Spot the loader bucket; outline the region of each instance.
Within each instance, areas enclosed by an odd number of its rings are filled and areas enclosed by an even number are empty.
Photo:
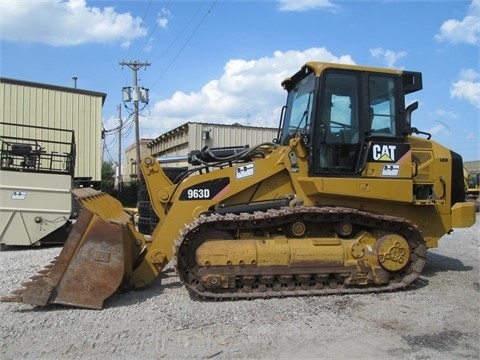
[[[138,244],[142,241],[136,241],[136,236],[142,236],[135,232],[127,221],[129,217],[123,210],[122,205],[115,199],[106,194],[89,189],[81,189],[81,192],[73,191],[80,203],[84,206],[67,240],[58,257],[27,282],[22,285],[26,288],[16,290],[9,295],[1,299],[2,301],[21,302],[43,306],[50,304],[58,304],[95,309],[101,309],[105,300],[120,288],[124,289],[131,286],[132,263],[140,252]]]

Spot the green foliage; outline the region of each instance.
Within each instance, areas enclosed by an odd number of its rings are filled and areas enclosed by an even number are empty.
[[[125,207],[136,207],[137,203],[138,187],[138,182],[135,178],[126,183],[122,183],[121,189],[120,193],[115,187],[115,183],[116,171],[114,163],[110,162],[104,162],[102,168],[101,191],[105,192],[113,196],[119,200]]]
[[[107,193],[112,193],[114,188],[115,176],[115,168],[113,163],[111,162],[104,161],[102,165],[101,182],[101,190]]]
[[[116,171],[114,163],[110,162],[104,161],[102,167],[102,174],[101,179],[100,190],[109,194],[113,196],[119,200],[125,207],[137,207],[138,187],[138,181],[135,179],[133,179],[126,183],[127,182],[122,183],[121,189],[120,193],[115,187],[115,183]]]

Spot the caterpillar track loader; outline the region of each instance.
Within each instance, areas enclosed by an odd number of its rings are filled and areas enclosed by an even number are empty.
[[[180,280],[191,293],[205,299],[247,299],[311,295],[366,293],[397,290],[409,286],[420,276],[427,259],[427,249],[437,247],[439,239],[456,227],[468,227],[475,223],[474,204],[465,201],[462,157],[431,140],[430,135],[413,128],[410,116],[419,103],[405,107],[405,96],[422,88],[422,75],[417,72],[315,62],[308,62],[296,73],[281,83],[288,94],[281,115],[277,140],[245,148],[204,149],[189,153],[190,169],[173,181],[168,177],[155,157],[147,156],[141,160],[141,169],[152,206],[159,219],[151,237],[139,233],[119,202],[106,194],[89,189],[73,190],[83,207],[78,220],[59,256],[20,289],[3,298],[3,301],[17,301],[37,305],[60,304],[97,309],[102,308],[104,300],[115,292],[141,288],[150,284],[168,263],[173,262]]]

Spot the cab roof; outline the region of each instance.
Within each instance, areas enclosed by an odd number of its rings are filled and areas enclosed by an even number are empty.
[[[314,72],[316,77],[319,77],[326,69],[336,69],[356,71],[383,74],[390,74],[404,77],[405,93],[407,94],[422,89],[422,74],[419,72],[407,71],[396,69],[365,66],[350,64],[345,64],[325,62],[315,61],[309,61],[303,65],[299,71],[290,77],[284,79],[281,84],[285,89],[285,85],[303,73],[311,71]]]

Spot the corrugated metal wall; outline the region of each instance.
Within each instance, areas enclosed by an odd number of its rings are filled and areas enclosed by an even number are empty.
[[[199,150],[208,145],[211,148],[233,146],[243,146],[248,145],[251,147],[266,142],[271,142],[276,136],[276,129],[268,128],[253,127],[238,125],[203,124],[203,123],[189,123],[189,148],[192,150]],[[205,132],[208,132],[208,138],[205,139]]]
[[[77,159],[76,157],[75,177],[91,177],[95,181],[101,180],[102,155],[102,107],[106,94],[81,90],[20,81],[8,79],[0,79],[0,121],[10,123],[40,126],[71,130],[75,132]],[[43,129],[42,137],[50,136]],[[51,139],[63,141],[65,139]]]
[[[151,150],[152,155],[159,157],[169,157],[182,156],[187,154],[193,150],[200,150],[206,146],[213,148],[235,146],[241,147],[246,145],[253,146],[266,142],[271,142],[277,136],[277,129],[244,126],[236,124],[232,125],[213,124],[203,123],[187,123],[159,136],[148,145]],[[186,166],[185,162],[168,165],[171,166]]]

